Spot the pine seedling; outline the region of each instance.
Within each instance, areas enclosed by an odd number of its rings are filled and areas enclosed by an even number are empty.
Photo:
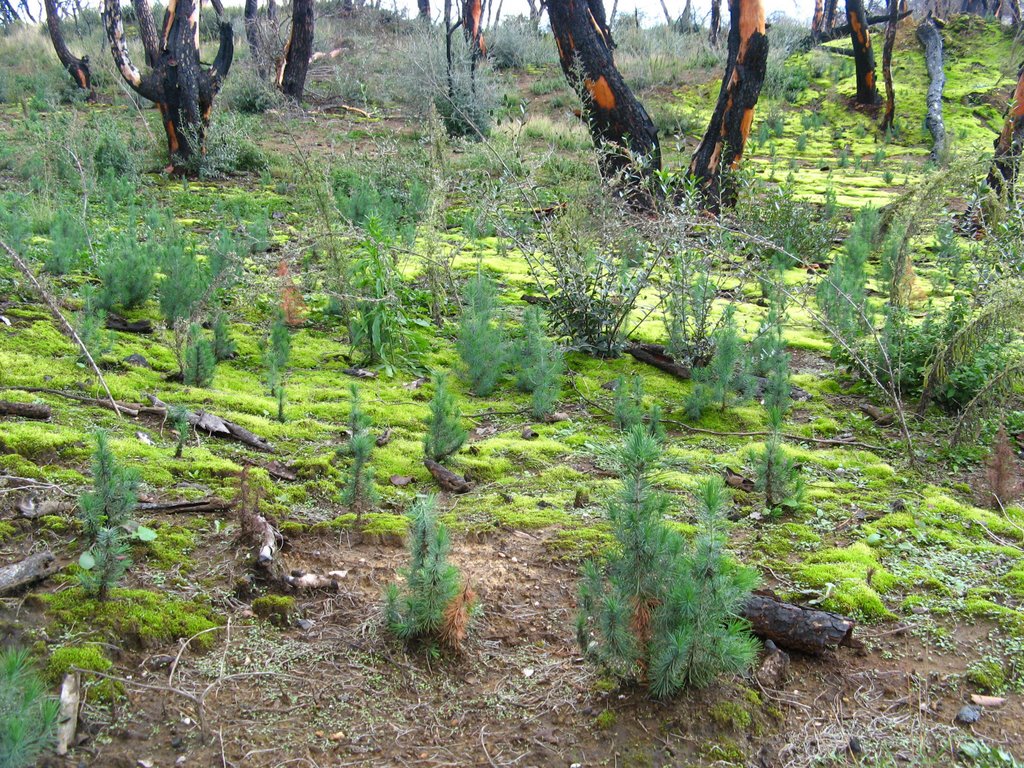
[[[453,394],[449,391],[446,374],[437,374],[433,377],[434,393],[429,405],[430,412],[426,420],[427,432],[424,438],[424,451],[426,456],[435,461],[441,462],[459,449],[465,441],[467,433],[461,424],[461,412]]]
[[[835,340],[833,347],[833,357],[840,360],[849,360],[848,348],[866,334],[870,328],[866,299],[867,263],[873,249],[880,222],[878,210],[868,207],[860,210],[850,233],[845,242],[843,253],[836,258],[825,277],[817,288],[816,299],[828,325],[826,329]]]
[[[472,590],[463,585],[459,570],[447,561],[451,545],[447,528],[437,520],[435,496],[418,497],[409,512],[410,522],[409,543],[410,565],[404,572],[406,583],[403,590],[395,584],[389,585],[385,597],[385,615],[387,628],[405,643],[419,638],[439,642],[449,649],[459,651],[465,638],[468,622],[475,609],[476,600]]]
[[[191,386],[206,387],[213,383],[216,361],[211,343],[206,337],[201,326],[197,323],[193,323],[190,327],[184,354],[183,367],[183,380],[185,384]]]
[[[217,361],[223,361],[233,358],[237,351],[237,346],[231,335],[230,322],[227,313],[221,310],[217,312],[212,324],[213,334],[213,352]]]
[[[365,508],[371,508],[376,504],[378,497],[373,480],[373,468],[369,464],[369,459],[375,444],[375,438],[369,433],[370,418],[362,409],[360,391],[356,383],[350,386],[351,401],[348,425],[350,436],[347,451],[352,460],[349,470],[349,476],[342,494],[342,501],[355,510],[359,519]]]
[[[0,766],[7,768],[30,768],[37,765],[44,752],[52,746],[55,740],[58,721],[59,703],[55,698],[47,695],[45,682],[31,662],[28,650],[10,647],[0,651]]]
[[[456,347],[464,364],[471,391],[478,396],[486,396],[492,393],[506,368],[508,354],[508,345],[504,334],[496,318],[496,308],[497,291],[494,282],[479,271],[467,284],[464,299],[464,306],[460,322]]]
[[[792,457],[787,456],[783,448],[782,428],[783,414],[780,409],[773,407],[768,409],[769,431],[764,450],[757,456],[757,476],[755,484],[757,490],[765,494],[766,505],[771,510],[794,509],[802,502],[805,490],[804,482],[798,466]]]
[[[277,417],[280,422],[285,422],[284,409],[285,399],[284,372],[290,356],[290,334],[283,311],[278,310],[272,323],[266,358],[268,382],[271,393],[277,403]]]
[[[727,309],[720,326],[714,335],[714,354],[708,366],[695,369],[693,376],[695,385],[685,405],[689,418],[699,419],[705,408],[716,404],[723,413],[734,399],[741,401],[748,398],[753,388],[753,380],[749,373],[749,359],[736,326],[734,306]]]
[[[79,582],[86,594],[104,602],[109,596],[110,589],[117,585],[131,565],[126,531],[121,527],[101,529],[94,545],[80,556],[79,565],[82,569],[78,574]]]
[[[534,419],[544,419],[553,412],[561,392],[561,376],[564,369],[564,354],[560,348],[549,340],[543,330],[542,314],[539,308],[530,306],[525,313],[524,319],[525,336],[519,348],[518,361],[517,386],[520,390],[532,393],[531,402],[531,413]]]
[[[82,292],[83,306],[77,317],[76,330],[80,338],[94,361],[99,361],[102,356],[111,350],[112,346],[111,336],[106,329],[106,313],[97,303],[95,290],[91,286],[87,286]],[[86,363],[85,355],[81,355],[80,362]]]
[[[694,545],[688,552],[680,535],[663,523],[671,501],[653,485],[662,464],[660,443],[638,424],[627,435],[618,459],[623,473],[622,489],[609,506],[609,516],[618,546],[603,569],[593,562],[587,563],[580,589],[580,613],[577,619],[577,638],[585,653],[601,662],[611,673],[622,679],[644,679],[654,696],[668,696],[687,685],[703,686],[711,682],[719,673],[746,669],[754,658],[757,644],[735,617],[756,581],[752,572],[729,562],[722,552],[725,490],[720,480],[706,481],[699,490],[701,530]]]
[[[190,426],[188,420],[188,411],[183,406],[175,405],[170,408],[168,415],[172,427],[177,433],[176,447],[174,457],[177,459],[182,457],[184,448],[188,439]]]
[[[777,409],[785,416],[791,406],[791,391],[789,363],[790,356],[786,349],[781,322],[774,307],[770,311],[759,338],[755,355],[760,373],[766,378],[763,396],[766,409]]]
[[[613,410],[616,425],[621,431],[628,432],[635,426],[648,421],[648,433],[660,440],[664,438],[664,428],[662,422],[662,408],[656,404],[645,410],[643,404],[644,396],[643,379],[637,375],[633,375],[628,378],[620,377],[615,388],[615,396]]]
[[[107,432],[98,429],[94,434],[95,446],[92,457],[93,490],[82,495],[79,500],[79,516],[86,541],[91,544],[95,543],[102,528],[122,527],[128,523],[137,504],[139,482],[137,473],[118,464],[110,447]]]

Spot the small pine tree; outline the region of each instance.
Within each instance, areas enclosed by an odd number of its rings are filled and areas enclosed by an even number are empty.
[[[376,441],[369,432],[370,422],[369,416],[362,409],[360,391],[356,383],[350,386],[351,402],[348,424],[350,435],[347,453],[351,456],[352,462],[349,471],[349,476],[342,494],[342,501],[357,511],[357,517],[361,517],[364,509],[375,505],[378,498],[373,479],[373,469],[368,462]]]
[[[109,596],[110,589],[118,584],[131,565],[127,535],[123,527],[101,529],[94,545],[80,556],[79,565],[82,570],[78,573],[79,582],[86,594],[104,602]]]
[[[869,207],[861,209],[845,242],[843,253],[836,258],[825,277],[818,286],[816,296],[818,305],[828,325],[827,331],[834,337],[833,356],[836,360],[849,361],[850,357],[847,348],[855,343],[870,330],[870,318],[867,314],[866,292],[867,276],[867,262],[873,250],[880,223],[879,211]]]
[[[99,361],[102,356],[112,349],[112,341],[110,335],[106,329],[106,313],[97,303],[95,290],[91,286],[87,286],[82,292],[83,306],[77,317],[76,330],[83,343],[94,361]],[[87,362],[83,354],[81,362]]]
[[[285,400],[284,374],[290,355],[290,332],[287,325],[285,315],[282,310],[277,310],[271,328],[266,360],[268,372],[268,384],[277,404],[277,417],[280,422],[285,422],[284,408]]]
[[[537,419],[544,419],[553,412],[561,392],[561,376],[564,369],[564,354],[560,348],[549,340],[543,330],[542,313],[538,307],[529,307],[524,316],[525,336],[518,350],[518,361],[517,386],[520,390],[532,393],[531,404],[531,415]]]
[[[428,431],[424,438],[424,449],[426,457],[440,462],[457,451],[464,444],[468,432],[461,426],[461,412],[453,394],[449,390],[446,375],[437,373],[433,378],[434,394],[429,405],[430,413],[426,420]]]
[[[508,355],[508,345],[503,331],[496,319],[497,290],[494,282],[479,271],[467,284],[464,299],[464,306],[460,322],[456,347],[463,362],[472,393],[485,397],[493,392],[506,367]]]
[[[409,512],[410,522],[409,544],[410,566],[404,573],[406,581],[405,589],[401,591],[396,584],[389,585],[386,593],[385,614],[387,626],[397,637],[406,642],[417,639],[427,639],[438,642],[452,650],[459,650],[465,638],[468,621],[475,608],[475,594],[463,584],[458,569],[447,560],[451,545],[447,528],[436,520],[436,496],[418,497]]]
[[[741,401],[748,398],[753,388],[753,380],[749,372],[749,357],[740,337],[735,320],[735,308],[730,306],[726,311],[723,321],[714,335],[714,354],[709,365],[694,370],[693,378],[695,385],[685,404],[687,414],[690,418],[699,419],[705,408],[716,404],[723,413],[734,397]]]
[[[784,415],[790,410],[792,387],[790,381],[789,361],[790,356],[786,349],[782,326],[777,310],[773,306],[758,338],[754,354],[759,374],[766,378],[763,396],[766,409],[778,409]]]
[[[764,493],[767,507],[772,510],[795,508],[802,502],[805,490],[804,482],[798,466],[793,458],[787,456],[783,448],[783,440],[781,432],[783,416],[779,409],[773,407],[768,409],[770,433],[766,440],[764,450],[757,456],[757,478],[755,483],[757,490]]]
[[[184,383],[189,386],[208,387],[212,383],[215,371],[216,361],[212,346],[198,323],[193,323],[190,327],[184,355],[182,375]]]
[[[622,679],[645,679],[654,696],[668,696],[686,685],[707,686],[719,673],[743,671],[755,658],[756,643],[736,615],[756,582],[753,572],[730,562],[723,553],[724,487],[719,479],[703,482],[698,495],[702,505],[699,515],[702,529],[689,551],[680,535],[663,523],[671,499],[653,485],[662,463],[660,444],[643,426],[635,425],[628,434],[618,457],[623,471],[623,487],[607,510],[618,546],[603,569],[589,561],[580,588],[580,613],[577,618],[577,636],[583,650],[606,666],[611,673]]]
[[[174,457],[181,458],[189,435],[188,411],[182,406],[176,405],[171,407],[168,416],[173,429],[177,432],[177,436],[176,447]]]
[[[649,434],[660,440],[664,438],[664,428],[662,424],[662,410],[660,405],[655,404],[645,411],[643,403],[644,399],[643,379],[637,375],[633,375],[628,378],[620,377],[615,388],[613,414],[617,427],[624,432],[628,432],[634,427],[647,421]]]
[[[237,345],[231,336],[230,321],[227,313],[221,310],[216,313],[212,326],[213,332],[213,353],[218,362],[233,358],[237,351]]]
[[[31,768],[54,742],[58,723],[59,701],[47,695],[45,682],[32,664],[27,650],[10,647],[0,650],[0,766],[7,768]]]

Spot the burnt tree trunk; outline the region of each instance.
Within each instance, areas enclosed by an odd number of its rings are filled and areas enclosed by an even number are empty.
[[[824,5],[823,0],[815,0],[814,12],[812,17],[811,30],[811,37],[814,42],[817,42],[821,34],[824,21]]]
[[[925,57],[929,78],[929,85],[926,97],[927,112],[925,121],[928,129],[933,137],[933,144],[930,156],[933,161],[939,162],[944,155],[946,138],[942,108],[942,96],[945,83],[943,60],[943,41],[941,33],[933,18],[929,16],[918,28],[916,34],[925,51]]]
[[[835,24],[837,4],[837,0],[824,0],[824,6],[822,30],[820,31],[826,31],[832,29]]]
[[[482,0],[463,0],[461,21],[465,38],[470,51],[471,73],[475,76],[475,70],[479,61],[486,53],[486,46],[482,31],[483,5]]]
[[[681,34],[691,34],[695,33],[699,30],[694,17],[694,13],[692,5],[692,0],[687,0],[682,13],[676,21],[675,26],[676,31]],[[614,23],[614,13],[612,18],[610,23]]]
[[[51,409],[49,405],[44,404],[12,402],[0,400],[0,416],[7,417],[16,417],[35,420],[48,420],[51,415]]]
[[[204,139],[214,98],[228,72],[233,56],[233,36],[230,24],[222,22],[220,26],[220,44],[212,66],[205,70],[201,68],[198,48],[199,8],[195,0],[171,0],[165,12],[158,61],[144,76],[129,58],[120,9],[120,0],[104,0],[103,19],[114,62],[122,76],[137,94],[157,104],[166,131],[171,169],[177,171],[183,170],[195,154],[204,152]]]
[[[883,48],[883,78],[886,90],[885,107],[880,127],[883,132],[891,130],[893,126],[895,110],[895,100],[891,69],[892,65],[892,58],[898,20],[899,0],[888,0],[888,19],[885,40]]]
[[[298,102],[302,100],[309,62],[311,58],[314,38],[314,0],[293,0],[293,9],[290,38],[285,48],[285,62],[281,82],[281,89],[283,93]]]
[[[80,89],[87,94],[87,99],[91,101],[95,98],[95,93],[92,87],[88,55],[78,58],[73,55],[67,46],[62,33],[56,0],[44,0],[44,6],[47,27],[51,41],[61,63]]]
[[[717,46],[720,28],[721,6],[721,0],[711,0],[711,9],[708,39],[712,46]]]
[[[429,20],[431,15],[430,0],[417,0],[418,13],[420,18]]]
[[[264,38],[260,26],[258,14],[258,0],[245,0],[243,16],[247,42],[250,50],[250,54],[259,77],[265,79],[268,74],[266,48]]]
[[[817,656],[843,645],[855,645],[852,635],[855,625],[854,621],[838,614],[818,610],[780,601],[771,595],[755,594],[750,597],[740,615],[751,623],[751,631],[757,636],[771,640],[781,647]]]
[[[1021,150],[1024,145],[1024,65],[1019,71],[1018,82],[1013,96],[1011,100],[1004,125],[994,144],[995,154],[987,179],[988,186],[998,194],[1006,193],[1007,197],[1011,196],[1018,171]]]
[[[730,24],[727,65],[717,104],[706,132],[691,161],[690,174],[698,180],[702,189],[704,206],[714,213],[719,212],[722,206],[731,207],[736,199],[735,185],[724,180],[723,174],[738,167],[750,132],[755,108],[765,77],[768,49],[768,40],[765,33],[765,17],[761,0],[730,0]]]
[[[615,66],[612,51],[614,45],[606,20],[601,0],[553,0],[548,6],[548,14],[564,74],[582,102],[584,117],[599,155],[599,166],[603,179],[620,185],[633,205],[650,206],[653,201],[646,181],[661,168],[661,154],[656,127],[643,106],[632,93]]]
[[[154,67],[160,56],[160,41],[151,7],[148,0],[133,0],[133,6],[145,54],[144,59],[148,67]]]
[[[856,102],[863,105],[877,105],[879,101],[875,70],[875,63],[867,17],[862,0],[846,0],[846,8],[856,69],[856,81],[857,85]]]

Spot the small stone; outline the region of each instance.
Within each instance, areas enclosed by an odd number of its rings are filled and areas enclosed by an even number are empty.
[[[527,426],[522,429],[521,435],[524,440],[530,440],[538,438],[538,434],[531,426]]]
[[[123,362],[129,365],[147,368],[152,368],[152,366],[144,356],[138,353],[133,353],[123,359]]]
[[[308,619],[301,618],[296,621],[297,626],[304,631],[308,631],[314,626],[314,622]]]
[[[171,739],[171,744],[172,748],[176,749],[180,749],[184,742],[183,738],[179,736],[176,736]]]
[[[529,678],[533,676],[534,672],[535,671],[531,668],[527,668],[522,671],[524,677]]]
[[[979,707],[971,705],[964,705],[959,711],[956,717],[956,722],[966,725],[977,723],[981,716],[981,710]]]
[[[138,759],[137,764],[138,768],[153,768],[154,764],[152,760],[146,759]]]
[[[150,657],[146,662],[146,666],[150,669],[158,669],[167,667],[174,662],[174,657],[169,655],[162,654]]]
[[[859,755],[863,753],[863,748],[859,740],[856,736],[851,736],[849,740],[848,747],[850,753],[854,755]]]
[[[187,761],[185,755],[179,755],[175,762],[175,766],[184,766]]]

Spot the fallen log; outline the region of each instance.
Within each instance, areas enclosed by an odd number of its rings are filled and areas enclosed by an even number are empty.
[[[331,571],[325,574],[308,573],[300,570],[296,570],[283,576],[282,580],[289,588],[299,591],[310,591],[323,589],[336,592],[340,590],[340,580],[347,578],[348,571]]]
[[[51,552],[47,551],[31,556],[17,563],[0,567],[0,595],[6,594],[27,585],[44,579],[60,570],[61,566]]]
[[[635,343],[627,346],[626,351],[636,359],[681,379],[688,380],[692,377],[692,369],[675,361],[665,350],[664,346],[660,345],[644,343]]]
[[[198,500],[188,501],[160,502],[139,503],[135,509],[140,512],[153,513],[202,514],[223,512],[233,507],[232,503],[218,497],[213,496]]]
[[[424,465],[441,488],[449,493],[462,494],[469,492],[473,485],[463,477],[451,471],[437,462],[430,459],[424,459]]]
[[[106,317],[105,324],[106,329],[121,332],[143,334],[151,334],[153,331],[153,326],[151,321],[146,319],[135,321],[130,321],[116,314],[108,313]]]
[[[9,417],[13,416],[27,419],[42,420],[48,420],[51,416],[51,407],[45,404],[23,403],[4,401],[0,400],[0,416]]]
[[[275,452],[273,445],[267,440],[236,424],[214,414],[201,410],[197,412],[189,412],[187,416],[188,423],[193,427],[206,432],[214,436],[236,440],[256,450],[270,453]],[[146,394],[147,399],[157,408],[162,409],[165,414],[169,410],[169,406],[154,395]]]
[[[926,65],[929,77],[929,85],[926,97],[927,110],[925,123],[933,138],[933,145],[929,156],[933,162],[939,162],[945,151],[946,136],[942,108],[942,96],[945,84],[945,77],[943,63],[943,42],[942,35],[935,20],[930,16],[916,29],[916,35],[924,49]]]
[[[826,651],[841,646],[856,647],[860,644],[852,637],[856,622],[838,614],[784,602],[769,594],[757,593],[749,598],[740,615],[750,623],[752,632],[763,639],[770,640],[780,647],[812,655],[821,655]]]
[[[110,399],[98,399],[72,392],[44,387],[26,386],[5,386],[0,388],[25,392],[47,394],[60,397],[81,403],[114,411],[122,415],[126,415],[134,418],[138,416],[140,406],[136,404],[130,404]]]

